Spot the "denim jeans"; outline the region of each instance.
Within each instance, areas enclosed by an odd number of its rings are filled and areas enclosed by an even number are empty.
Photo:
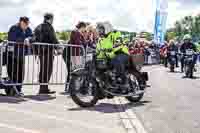
[[[125,68],[128,63],[128,59],[129,59],[128,55],[122,54],[117,55],[115,58],[114,57],[111,61],[111,65],[115,68],[113,69],[116,69],[118,73],[119,72],[120,75],[124,73],[125,72]]]

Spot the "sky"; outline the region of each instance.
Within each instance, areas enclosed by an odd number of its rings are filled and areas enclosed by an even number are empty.
[[[155,13],[155,0],[0,0],[0,31],[8,31],[9,27],[17,22],[20,16],[28,16],[31,21],[31,27],[34,28],[43,21],[43,14],[46,12],[50,12],[55,15],[54,28],[58,31],[73,29],[79,21],[85,21],[94,23],[101,21],[109,21],[113,24],[116,29],[139,32],[140,31],[148,31],[152,32],[154,27]],[[167,28],[172,27],[176,20],[180,19],[187,15],[195,15],[200,13],[200,0],[169,0],[168,10]]]

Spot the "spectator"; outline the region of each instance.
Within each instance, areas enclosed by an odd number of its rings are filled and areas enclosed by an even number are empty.
[[[48,83],[51,77],[53,69],[54,53],[55,47],[51,46],[38,46],[40,47],[36,47],[35,50],[36,54],[39,56],[40,64],[40,68],[39,79],[40,83]],[[54,16],[50,13],[46,13],[44,16],[44,22],[38,26],[37,27],[35,30],[35,41],[38,42],[52,44],[57,44],[59,43],[56,37],[56,34],[54,29],[52,25],[53,23]],[[39,95],[40,94],[52,94],[56,93],[55,91],[51,91],[48,87],[48,85],[40,85]]]
[[[140,40],[139,45],[139,54],[140,54],[144,55],[144,51],[145,41],[144,40]]]
[[[26,39],[27,38],[32,37],[32,31],[29,27],[29,18],[25,17],[21,17],[18,23],[14,25],[9,29],[8,36],[8,41],[17,42],[15,43],[10,43],[9,46],[12,47],[13,45],[14,49],[12,51],[8,51],[7,59],[7,69],[8,75],[11,81],[15,83],[21,84],[23,82],[24,76],[24,71],[25,57],[24,59],[25,51],[25,47],[24,42]],[[22,86],[20,85],[16,87],[19,93],[22,93]]]
[[[150,53],[148,47],[149,49],[149,45],[146,41],[146,44],[144,46],[144,60],[146,65],[148,65],[149,61],[149,59]]]
[[[140,50],[139,48],[139,44],[138,40],[136,40],[134,45],[129,49],[129,53],[132,54],[139,54]]]
[[[68,74],[67,78],[67,82],[71,81],[70,80],[71,65],[71,61],[73,65],[76,65],[80,60],[79,55],[80,57],[80,48],[73,48],[69,47],[66,49],[64,49],[63,56],[63,58],[65,62],[67,65]],[[76,29],[71,32],[71,34],[70,39],[68,43],[70,44],[77,45],[79,46],[84,44],[85,43],[85,39],[84,36],[83,36],[86,31],[86,26],[87,26],[84,22],[80,22],[76,25]]]
[[[94,26],[90,25],[89,26],[88,25],[86,29],[87,31],[87,35],[86,39],[87,37],[86,42],[88,43],[89,47],[95,48],[97,46],[95,46],[98,40],[98,37],[96,29],[95,30]]]

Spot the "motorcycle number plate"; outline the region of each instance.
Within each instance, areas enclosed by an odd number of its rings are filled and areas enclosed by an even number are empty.
[[[193,51],[191,50],[187,50],[186,53],[186,55],[193,55]]]
[[[172,58],[172,61],[176,61],[176,59],[174,58]]]
[[[93,60],[93,55],[91,54],[87,54],[87,61],[89,61]]]
[[[193,60],[193,58],[191,57],[189,58],[187,59],[189,60]]]
[[[9,52],[13,52],[14,51],[14,47],[12,46],[8,46],[8,50]]]
[[[170,53],[173,57],[174,55],[175,57],[176,53],[175,51],[171,51]]]

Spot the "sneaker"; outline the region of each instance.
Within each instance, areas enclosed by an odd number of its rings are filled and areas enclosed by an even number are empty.
[[[46,95],[51,94],[55,94],[57,92],[55,91],[48,90],[46,91],[39,91],[39,94],[48,94]]]
[[[182,67],[181,70],[182,74],[184,71]]]

